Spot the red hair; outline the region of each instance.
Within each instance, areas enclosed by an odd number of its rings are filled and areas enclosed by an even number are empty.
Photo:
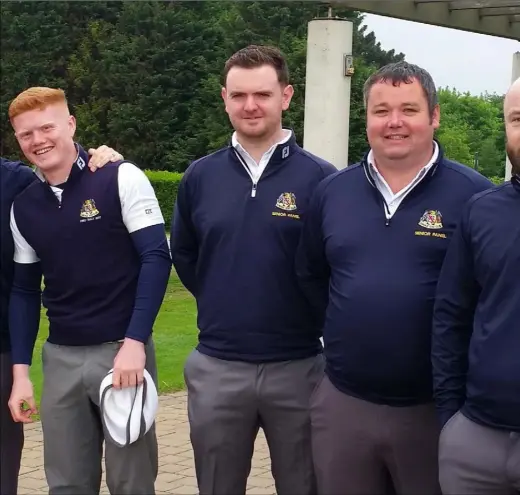
[[[9,107],[8,114],[11,121],[20,114],[37,109],[42,110],[52,104],[62,103],[67,105],[67,102],[64,90],[45,87],[31,87],[18,95],[11,103]]]

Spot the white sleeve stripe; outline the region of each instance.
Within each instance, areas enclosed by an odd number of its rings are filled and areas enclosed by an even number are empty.
[[[13,259],[15,263],[24,264],[33,264],[38,262],[40,260],[29,254],[16,254],[15,252]]]
[[[14,243],[14,255],[13,259],[16,263],[27,264],[37,263],[39,259],[36,253],[19,231],[15,218],[14,211],[14,203],[11,207],[10,216],[10,226]]]
[[[123,220],[129,232],[131,233],[146,227],[160,224],[164,224],[164,219],[157,199],[153,188],[149,180],[141,169],[130,163],[124,162],[119,166],[118,173],[118,186],[121,203]]]

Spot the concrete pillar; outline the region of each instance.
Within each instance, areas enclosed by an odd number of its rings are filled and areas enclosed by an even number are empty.
[[[328,161],[340,169],[348,165],[349,120],[350,110],[351,77],[345,57],[352,56],[353,23],[347,20],[331,17],[311,20],[308,25],[306,74],[305,91],[304,136],[303,148]]]
[[[520,52],[513,53],[512,76],[512,82],[516,81],[520,76]],[[508,158],[506,158],[505,179],[506,181],[511,179],[512,173],[511,163]]]

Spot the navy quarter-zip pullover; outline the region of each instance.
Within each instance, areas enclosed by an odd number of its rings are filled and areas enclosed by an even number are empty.
[[[220,359],[260,363],[305,358],[318,354],[322,349],[320,341],[321,329],[319,323],[313,320],[309,305],[298,286],[294,270],[294,258],[308,202],[317,185],[324,177],[337,171],[335,167],[298,147],[293,134],[287,142],[278,145],[258,182],[253,180],[244,162],[231,145],[193,163],[186,172],[180,184],[174,213],[170,240],[173,263],[182,282],[196,298],[198,307],[199,351]]]
[[[450,245],[439,281],[434,312],[432,356],[435,398],[442,425],[459,410],[471,420],[485,426],[520,432],[520,179],[517,175],[510,182],[475,196],[465,210],[461,223]]]
[[[424,177],[406,196],[391,218],[387,219],[388,208],[380,191],[375,187],[366,158],[359,164],[351,166],[324,180],[319,186],[309,209],[297,258],[297,271],[301,285],[314,307],[316,318],[324,320],[323,334],[325,343],[326,373],[332,384],[342,392],[375,403],[399,406],[413,405],[433,401],[430,351],[432,314],[435,290],[444,257],[453,232],[459,220],[463,206],[475,192],[492,187],[490,182],[472,169],[445,159],[441,148],[437,159]]]
[[[11,287],[13,282],[14,266],[13,256],[14,254],[14,247],[12,235],[10,228],[10,213],[12,204],[16,196],[35,180],[36,176],[31,168],[25,165],[21,162],[13,162],[0,157],[0,352],[9,352],[11,348],[10,343],[8,323],[8,307]]]

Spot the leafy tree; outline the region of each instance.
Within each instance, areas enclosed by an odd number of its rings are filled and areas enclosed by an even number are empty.
[[[303,141],[304,104],[308,22],[316,16],[326,16],[327,6],[320,2],[232,2],[177,2],[165,1],[117,2],[97,1],[93,2],[0,2],[1,39],[1,74],[0,97],[2,144],[1,155],[15,157],[20,156],[7,116],[8,105],[15,95],[30,86],[50,86],[64,88],[78,123],[78,140],[89,146],[107,143],[122,151],[126,157],[147,168],[183,171],[192,160],[222,146],[229,140],[232,130],[220,96],[222,71],[225,61],[234,51],[251,43],[278,45],[287,57],[295,93],[291,107],[284,117],[284,124],[294,129],[299,143]],[[503,175],[505,152],[502,108],[503,97],[499,95],[474,96],[447,88],[440,90],[442,117],[438,136],[450,157],[472,166],[473,158],[478,154],[480,170],[489,175]],[[333,6],[333,15],[351,20],[354,25],[353,52],[355,64],[351,96],[349,154],[350,163],[359,160],[367,149],[362,86],[370,73],[385,64],[404,59],[404,55],[382,49],[375,34],[362,25],[363,16],[358,12],[343,8]]]
[[[444,145],[447,156],[472,167],[476,158],[478,158],[478,167],[480,172],[488,176],[503,176],[505,164],[505,141],[502,110],[503,98],[497,95],[485,95],[478,97],[465,93],[461,93],[454,89],[440,88],[439,93],[441,112],[441,124],[438,134],[440,142]]]

